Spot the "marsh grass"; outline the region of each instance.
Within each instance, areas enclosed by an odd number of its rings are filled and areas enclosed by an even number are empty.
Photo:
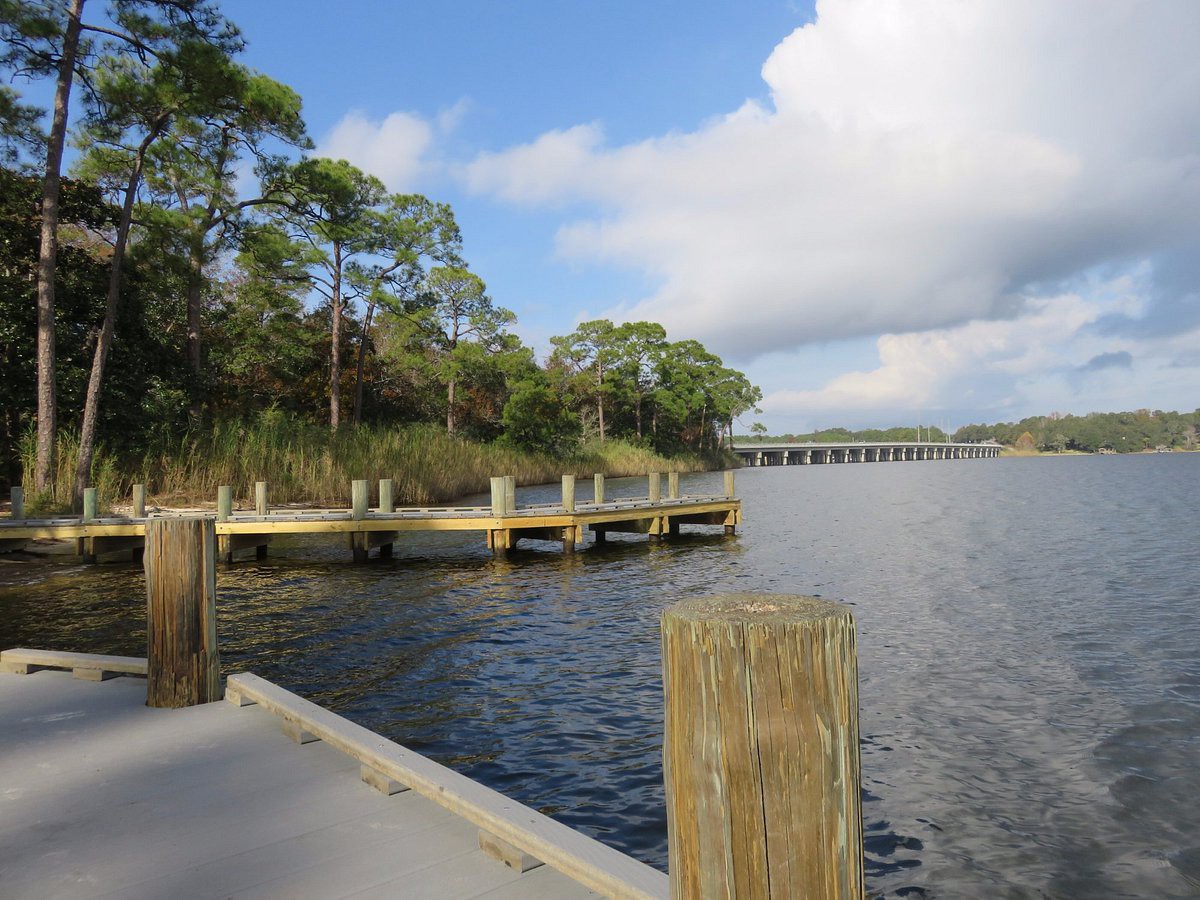
[[[374,486],[380,478],[392,478],[396,503],[412,505],[445,503],[468,494],[486,492],[493,475],[515,475],[521,485],[555,482],[565,473],[589,478],[596,471],[615,477],[658,471],[699,471],[712,467],[699,455],[667,459],[642,447],[619,441],[587,445],[566,459],[533,453],[500,443],[483,444],[449,435],[437,426],[362,427],[335,432],[270,410],[251,422],[229,421],[152,451],[122,467],[101,448],[93,467],[93,480],[104,508],[128,496],[132,483],[145,483],[149,499],[158,506],[212,505],[219,485],[232,485],[235,501],[245,504],[253,497],[255,481],[267,481],[271,504],[349,505],[351,480],[366,479]],[[61,511],[69,505],[78,439],[61,437],[54,493],[37,512]],[[23,453],[24,483],[32,484],[32,445]]]

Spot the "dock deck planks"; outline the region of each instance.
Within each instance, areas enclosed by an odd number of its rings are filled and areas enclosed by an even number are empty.
[[[74,680],[68,672],[42,672],[27,676],[0,674],[0,883],[5,897],[289,897],[392,896],[433,897],[587,897],[595,895],[547,865],[520,875],[479,850],[478,827],[411,790],[387,797],[359,781],[359,762],[322,741],[300,747],[283,736],[277,718],[258,705],[239,708],[224,701],[176,711],[146,708],[144,680],[119,677],[102,683]]]

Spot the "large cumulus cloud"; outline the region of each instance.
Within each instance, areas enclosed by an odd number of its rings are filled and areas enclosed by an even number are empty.
[[[1067,282],[1101,266],[1165,268],[1200,237],[1200,58],[1200,2],[1161,0],[1154,3],[1079,0],[980,2],[842,0],[818,3],[816,20],[783,39],[762,68],[770,99],[750,102],[698,129],[624,146],[607,146],[599,124],[571,124],[504,152],[480,155],[462,169],[473,189],[523,204],[584,204],[595,211],[560,228],[557,249],[566,257],[630,267],[657,278],[657,291],[616,315],[662,321],[673,334],[695,336],[741,360],[817,341],[885,333],[903,334],[1046,314],[1031,298],[1059,295]],[[1152,288],[1154,301],[1169,319],[1174,292]]]

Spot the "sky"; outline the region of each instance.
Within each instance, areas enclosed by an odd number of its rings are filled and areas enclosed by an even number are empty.
[[[1200,4],[1192,0],[994,0],[833,0],[811,3],[616,0],[399,4],[374,0],[224,0],[222,7],[248,38],[244,62],[298,90],[318,153],[348,159],[398,190],[452,203],[463,232],[466,257],[497,303],[518,314],[517,332],[537,349],[588,318],[659,320],[673,340],[696,338],[762,387],[761,415],[747,415],[776,434],[839,425],[854,427],[1011,421],[1030,415],[1145,408],[1192,410],[1200,405]]]

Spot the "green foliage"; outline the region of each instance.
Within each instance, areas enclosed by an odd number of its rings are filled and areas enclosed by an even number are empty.
[[[577,415],[564,406],[561,397],[542,379],[528,379],[518,383],[505,404],[503,412],[504,435],[506,440],[527,450],[535,450],[554,455],[565,455],[577,444],[581,431],[581,424]]]
[[[1024,433],[1029,435],[1030,448],[1050,452],[1097,452],[1103,449],[1120,453],[1145,451],[1160,448],[1188,450],[1198,449],[1197,431],[1200,427],[1200,410],[1189,413],[1142,409],[1132,412],[1092,413],[1082,416],[1052,414],[1048,416],[1030,417],[1015,423],[999,423],[992,425],[967,425],[956,432],[955,439],[974,441],[992,439],[1010,446],[1017,446]]]

